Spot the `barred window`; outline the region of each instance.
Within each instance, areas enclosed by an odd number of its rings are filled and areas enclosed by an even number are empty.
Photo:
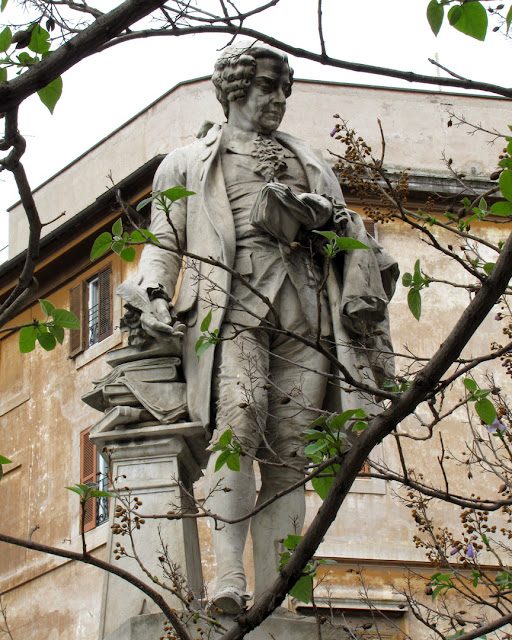
[[[70,289],[70,310],[80,318],[81,326],[80,330],[70,332],[70,357],[73,357],[112,334],[112,301],[111,280],[112,268],[109,264],[107,267],[90,278],[82,281]]]

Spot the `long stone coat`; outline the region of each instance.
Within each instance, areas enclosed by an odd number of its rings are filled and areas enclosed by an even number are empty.
[[[204,137],[187,146],[171,152],[162,162],[155,176],[153,190],[164,190],[180,184],[197,195],[176,201],[171,210],[172,229],[164,213],[153,208],[150,230],[164,245],[177,249],[177,235],[180,247],[191,253],[215,259],[233,268],[236,254],[236,236],[230,204],[227,196],[219,151],[223,127],[214,124]],[[374,328],[379,328],[377,342],[386,349],[390,346],[387,318],[387,304],[393,293],[397,274],[396,262],[367,235],[358,215],[350,212],[344,226],[346,234],[355,237],[372,246],[373,251],[349,251],[340,265],[332,271],[327,284],[338,355],[354,375],[369,382],[386,376],[391,370],[388,362],[376,364],[369,361],[364,351],[346,346],[346,341],[362,340]],[[201,334],[201,320],[212,310],[211,330],[221,326],[231,284],[231,275],[223,269],[201,262],[194,268],[186,268],[174,308],[187,325],[183,347],[183,364],[187,387],[187,400],[191,420],[200,421],[207,429],[211,420],[211,382],[215,347],[208,348],[198,360],[193,347]],[[303,166],[309,182],[310,190],[329,198],[335,203],[335,211],[346,211],[340,186],[331,169],[316,151],[303,141],[284,133],[276,132],[276,139],[295,154]],[[137,282],[144,287],[164,286],[169,296],[173,297],[182,261],[179,252],[164,251],[154,246],[146,246],[141,257]],[[340,399],[344,409],[362,404],[353,393]],[[331,405],[333,409],[340,409],[339,399]],[[212,281],[219,287],[211,288]],[[350,287],[343,284],[350,281]]]

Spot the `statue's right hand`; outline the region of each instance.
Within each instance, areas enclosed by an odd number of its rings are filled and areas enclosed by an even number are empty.
[[[151,336],[158,340],[169,340],[174,337],[183,335],[184,324],[177,322],[173,325],[168,303],[164,298],[157,298],[151,301],[151,313],[145,312],[141,313],[141,320],[142,328]]]

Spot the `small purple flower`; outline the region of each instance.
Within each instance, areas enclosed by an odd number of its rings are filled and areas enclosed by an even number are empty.
[[[336,135],[337,131],[338,131],[337,126],[331,131],[330,136],[333,137]]]
[[[488,433],[492,434],[497,432],[502,433],[506,431],[507,427],[500,422],[497,417],[496,417],[492,425],[488,425],[487,428]]]
[[[457,552],[458,554],[458,549],[457,547],[453,547],[450,552],[450,556],[452,556],[456,554]]]
[[[466,557],[470,559],[474,559],[476,555],[476,552],[472,544],[473,543],[469,543],[467,547],[466,553]]]
[[[496,321],[500,321],[501,319],[501,315],[498,313],[497,313],[494,318]]]

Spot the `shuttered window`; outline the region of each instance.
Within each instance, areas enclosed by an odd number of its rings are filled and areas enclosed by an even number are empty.
[[[112,269],[110,265],[92,277],[79,283],[70,290],[70,309],[80,320],[81,329],[70,331],[70,357],[73,357],[84,350],[111,335],[113,329],[112,318]]]
[[[81,432],[80,453],[81,462],[80,467],[80,484],[96,483],[97,473],[97,453],[96,448],[89,439],[89,430]],[[84,524],[83,531],[88,531],[96,526],[96,499],[87,501],[84,516]]]
[[[106,464],[89,437],[89,429],[80,433],[80,484],[94,484],[99,490],[108,491],[108,478]],[[108,498],[103,497],[101,498],[94,498],[87,501],[84,516],[84,532],[88,531],[108,520]]]
[[[374,238],[376,238],[376,222],[370,219],[363,219],[363,222],[366,232]]]

